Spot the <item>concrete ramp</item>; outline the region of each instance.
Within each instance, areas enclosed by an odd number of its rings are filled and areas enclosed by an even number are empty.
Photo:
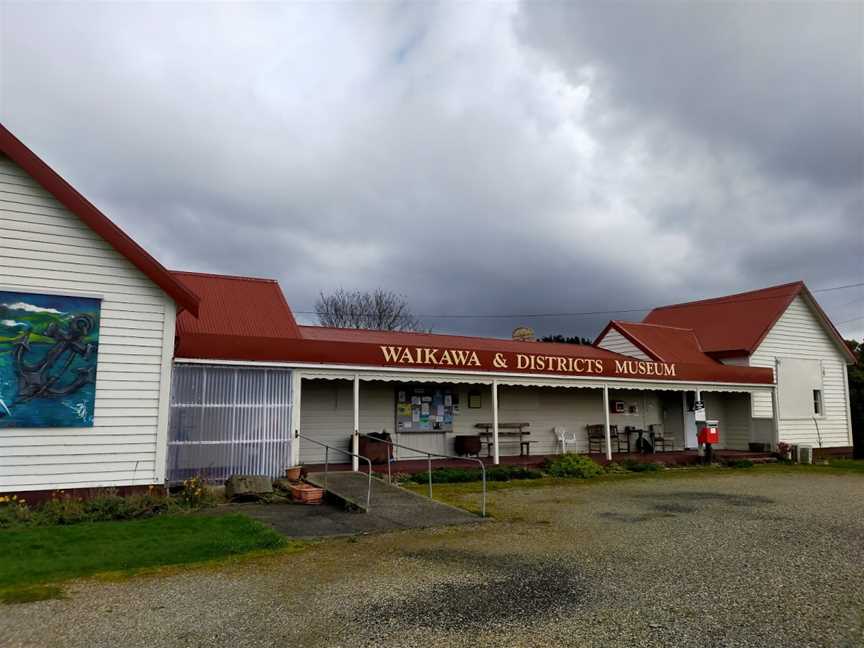
[[[323,472],[308,473],[306,477],[307,481],[326,490],[329,496],[337,498],[349,506],[383,519],[395,526],[409,528],[440,526],[472,523],[483,521],[479,516],[392,485],[373,477],[371,501],[368,512],[366,508],[366,498],[368,486],[368,477],[366,473],[344,472],[340,471],[328,473],[326,488]]]

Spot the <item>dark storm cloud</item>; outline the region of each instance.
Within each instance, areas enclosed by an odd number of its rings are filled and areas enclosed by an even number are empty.
[[[855,2],[717,3],[531,3],[521,15],[520,32],[527,41],[541,48],[577,78],[579,70],[592,65],[602,77],[609,101],[631,114],[650,113],[719,145],[739,146],[753,153],[768,167],[827,185],[860,184],[864,166],[864,66],[862,44],[863,4]]]
[[[164,263],[178,268],[278,277],[294,309],[307,310],[321,289],[382,287],[403,293],[436,330],[502,335],[526,321],[542,331],[594,335],[607,318],[600,316],[536,319],[445,319],[441,313],[548,313],[628,308],[721,293],[804,277],[813,288],[863,280],[861,214],[861,9],[716,6],[694,10],[676,4],[649,7],[531,3],[526,5],[4,5],[0,59],[0,114],[4,122]],[[862,312],[851,300],[864,291],[826,292],[824,302],[838,322]]]

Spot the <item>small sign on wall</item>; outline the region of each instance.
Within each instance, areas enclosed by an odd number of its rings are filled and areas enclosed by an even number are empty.
[[[694,404],[694,417],[696,421],[702,421],[706,420],[706,414],[704,402],[698,399]]]

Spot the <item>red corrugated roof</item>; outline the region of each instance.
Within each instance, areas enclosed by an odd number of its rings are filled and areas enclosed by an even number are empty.
[[[612,359],[626,357],[597,347],[586,345],[532,342],[498,338],[487,338],[414,332],[381,331],[358,329],[345,329],[316,326],[299,326],[303,339],[333,342],[359,342],[384,345],[390,345],[443,347],[481,351],[507,351],[517,353],[551,354],[586,358],[605,358]]]
[[[649,324],[618,321],[611,321],[597,339],[598,343],[606,334],[609,329],[614,328],[652,358],[659,361],[670,362],[701,363],[716,364],[716,360],[705,354],[693,330],[684,328]]]
[[[521,371],[538,374],[578,373],[583,376],[604,377],[661,377],[661,363],[641,362],[594,346],[529,342],[502,339],[420,333],[344,329],[310,326],[298,327],[276,280],[176,272],[175,277],[202,296],[198,319],[183,313],[178,320],[176,358],[222,361],[283,362],[311,364],[401,367],[413,369],[466,369],[483,372]],[[725,366],[718,364],[678,362],[674,373],[665,375],[670,379],[767,384],[772,381],[771,369]]]
[[[0,151],[16,163],[47,191],[128,260],[171,297],[177,305],[189,312],[196,313],[198,308],[198,297],[178,281],[158,262],[77,191],[0,123]]]
[[[725,356],[752,354],[769,330],[803,288],[803,282],[799,281],[768,288],[715,298],[654,308],[644,319],[645,323],[679,327],[693,330],[705,352]]]
[[[177,319],[178,353],[190,344],[192,338],[203,338],[197,344],[205,344],[208,337],[213,345],[220,346],[225,338],[233,339],[236,344],[241,345],[257,340],[266,341],[277,339],[296,339],[300,337],[299,328],[276,280],[200,273],[172,271],[174,277],[201,297],[198,318],[184,312]]]
[[[644,319],[643,323],[691,329],[696,335],[703,351],[718,358],[749,355],[753,353],[783,313],[797,296],[801,296],[810,307],[839,350],[851,363],[855,360],[836,328],[802,281],[796,282],[715,298],[654,308]]]

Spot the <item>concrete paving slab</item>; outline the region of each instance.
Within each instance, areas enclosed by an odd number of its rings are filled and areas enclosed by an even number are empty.
[[[366,514],[380,518],[400,528],[417,528],[481,522],[479,517],[461,509],[439,502],[373,478],[372,485],[371,503]],[[324,473],[310,473],[305,477],[309,482],[326,489],[329,496],[336,497],[361,510],[366,510],[366,497],[369,483],[366,474],[351,472],[332,472],[328,474],[325,487]]]
[[[478,516],[374,479],[370,509],[365,511],[367,482],[365,474],[336,472],[328,475],[327,501],[318,505],[303,505],[291,503],[233,503],[213,509],[203,514],[242,513],[262,522],[286,536],[301,539],[345,536],[405,529],[477,523],[483,521]],[[323,473],[307,475],[307,481],[323,487]]]
[[[288,537],[303,539],[346,536],[394,530],[402,527],[376,515],[368,515],[358,511],[347,511],[341,503],[334,504],[304,505],[290,503],[278,504],[238,503],[214,509],[214,515],[228,512],[244,514],[266,524],[278,532]]]

